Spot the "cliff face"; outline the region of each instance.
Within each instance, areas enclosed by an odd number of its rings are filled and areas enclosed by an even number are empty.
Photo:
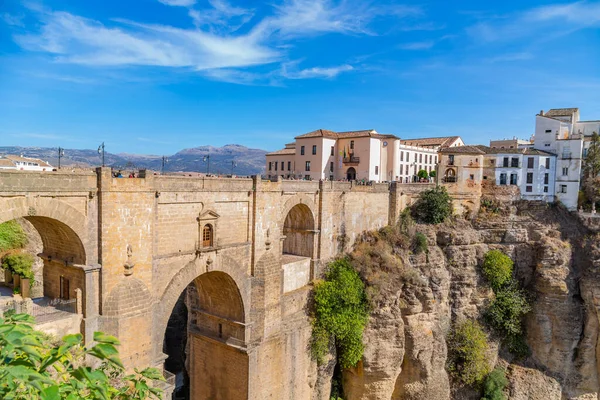
[[[481,215],[473,221],[460,221],[435,227],[418,225],[415,229],[427,236],[429,253],[416,256],[405,250],[393,249],[396,256],[402,259],[404,277],[394,277],[394,270],[371,271],[371,279],[388,281],[387,286],[378,285],[377,303],[364,336],[365,350],[363,362],[354,369],[344,373],[343,381],[346,399],[479,399],[479,393],[454,384],[445,369],[447,356],[446,336],[452,322],[461,317],[479,318],[494,294],[479,272],[485,252],[499,248],[515,261],[515,276],[533,298],[532,309],[525,319],[526,339],[532,353],[527,359],[516,361],[498,345],[499,339],[491,335],[491,346],[488,357],[492,364],[507,366],[508,389],[506,395],[511,399],[598,399],[600,391],[600,240],[578,222],[574,216],[558,208],[522,203],[499,216]]]

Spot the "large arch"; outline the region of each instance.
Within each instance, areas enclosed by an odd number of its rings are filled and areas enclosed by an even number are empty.
[[[248,356],[246,352],[246,333],[247,310],[244,297],[245,279],[234,261],[224,256],[223,266],[241,279],[241,285],[228,273],[216,268],[209,271],[198,259],[187,264],[171,281],[157,305],[155,332],[160,331],[154,342],[169,356],[168,361],[173,361],[170,357],[175,357],[177,361],[165,363],[165,367],[171,372],[179,375],[183,382],[190,382],[192,399],[205,399],[220,398],[227,399],[242,398],[247,394],[248,382]],[[178,332],[168,324],[176,324],[185,332]],[[173,294],[179,294],[171,308]],[[169,340],[183,343],[167,342]]]

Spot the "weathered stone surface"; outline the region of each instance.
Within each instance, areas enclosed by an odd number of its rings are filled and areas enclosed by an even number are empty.
[[[508,394],[510,400],[560,400],[563,398],[560,384],[557,380],[545,375],[540,371],[535,369],[527,368],[515,365],[511,365],[508,369],[507,374],[509,381]]]

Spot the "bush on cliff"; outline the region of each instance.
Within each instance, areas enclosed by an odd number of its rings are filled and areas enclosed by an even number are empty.
[[[417,221],[429,224],[438,224],[444,222],[452,213],[452,202],[448,193],[444,187],[438,186],[439,187],[422,192],[412,209],[413,215]]]
[[[415,235],[415,239],[414,250],[415,254],[428,253],[428,245],[427,238],[424,234],[419,232]]]
[[[483,272],[485,277],[494,291],[496,292],[511,281],[513,270],[513,262],[510,257],[498,250],[491,250],[486,253],[482,266]]]
[[[365,286],[358,274],[352,267],[347,259],[338,259],[328,265],[328,270],[323,281],[317,282],[314,289],[314,311],[312,344],[311,348],[313,357],[321,363],[328,351],[330,340],[334,339],[339,363],[342,368],[349,368],[355,366],[362,357],[364,349],[362,341],[363,332],[368,320],[369,311]]]
[[[13,220],[0,224],[0,252],[24,247],[27,243],[27,237],[21,226],[14,220]]]
[[[527,299],[523,290],[519,288],[515,281],[511,281],[511,283],[496,292],[495,298],[488,307],[485,313],[485,317],[489,324],[501,334],[505,338],[521,336],[523,332],[522,323],[522,317],[532,309]]]
[[[33,329],[33,317],[26,314],[15,314],[9,311],[0,321],[0,399],[42,399],[46,400],[95,399],[113,400],[162,399],[162,389],[152,387],[151,381],[165,380],[157,369],[149,368],[126,375],[116,347],[119,343],[115,337],[98,332],[94,333],[94,346],[90,348],[83,347],[83,338],[81,334],[66,335],[58,344],[49,343],[47,335]],[[96,359],[99,365],[96,369],[85,365],[85,360],[90,357]]]
[[[504,369],[497,367],[486,377],[484,382],[483,389],[483,396],[480,400],[506,400],[506,397],[503,392],[508,383],[506,378]]]
[[[466,320],[458,323],[450,333],[447,340],[448,346],[448,370],[456,379],[466,385],[476,385],[481,383],[490,371],[490,366],[486,354],[488,350],[488,343],[487,336],[482,328],[476,321],[470,320]]]

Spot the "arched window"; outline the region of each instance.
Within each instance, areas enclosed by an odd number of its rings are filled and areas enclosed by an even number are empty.
[[[204,226],[202,234],[202,241],[203,247],[212,247],[213,245],[213,230],[212,225],[208,224]]]

